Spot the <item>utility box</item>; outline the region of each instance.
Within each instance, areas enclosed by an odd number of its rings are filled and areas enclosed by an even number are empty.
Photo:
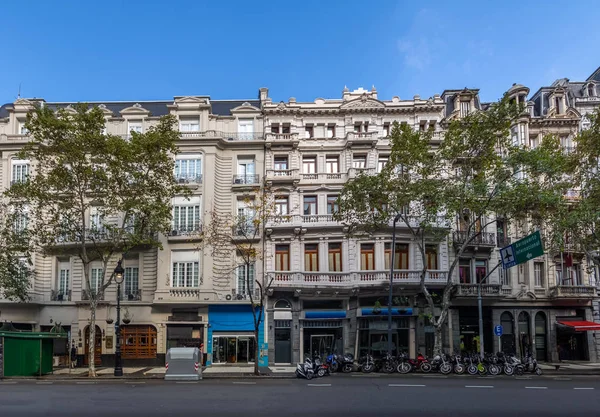
[[[0,327],[0,378],[4,377],[21,376],[42,376],[53,372],[53,353],[54,339],[67,339],[67,333],[29,332],[3,331]]]
[[[180,381],[196,381],[202,379],[202,373],[200,359],[200,350],[197,348],[171,348],[167,351],[166,358],[166,365],[165,380]]]

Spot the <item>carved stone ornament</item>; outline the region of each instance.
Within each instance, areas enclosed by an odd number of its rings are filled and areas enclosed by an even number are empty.
[[[286,107],[284,102],[282,101],[278,104],[277,108],[280,110],[286,109],[284,108]]]

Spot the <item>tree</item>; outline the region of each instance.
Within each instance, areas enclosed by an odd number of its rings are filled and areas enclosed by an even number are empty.
[[[31,266],[31,250],[27,230],[24,228],[25,224],[22,220],[26,219],[22,204],[16,204],[12,206],[0,203],[0,298],[4,298],[8,300],[26,302],[29,298],[28,292],[30,287],[30,279],[35,274]]]
[[[209,221],[203,227],[202,238],[203,246],[210,248],[213,259],[213,285],[227,289],[231,286],[232,275],[240,282],[240,274],[243,285],[239,286],[238,296],[249,298],[253,319],[253,327],[255,339],[255,354],[254,371],[255,375],[259,375],[258,361],[260,353],[259,330],[264,320],[266,296],[273,283],[273,277],[269,277],[263,272],[261,277],[256,277],[256,265],[264,260],[264,240],[266,224],[274,214],[274,201],[270,188],[266,185],[258,185],[243,200],[243,208],[239,209],[237,215],[212,209],[209,213]]]
[[[22,202],[27,205],[29,217],[28,233],[34,246],[44,254],[73,255],[80,259],[86,288],[81,296],[89,301],[90,314],[89,325],[89,377],[96,377],[94,361],[96,310],[113,278],[113,273],[108,269],[128,251],[137,248],[160,247],[159,233],[167,233],[170,228],[172,196],[186,192],[175,183],[173,154],[177,152],[178,133],[174,129],[175,121],[174,117],[165,117],[145,133],[132,132],[131,136],[122,137],[103,133],[105,118],[100,109],[80,103],[72,108],[54,111],[47,107],[38,107],[29,115],[26,125],[33,138],[20,152],[20,157],[32,161],[33,174],[26,181],[13,185],[6,194],[14,202]],[[91,262],[101,262],[102,271],[91,276],[90,266]]]
[[[474,112],[464,118],[450,122],[442,142],[437,148],[430,145],[431,132],[416,132],[406,126],[400,127],[395,123],[390,140],[391,150],[389,162],[377,176],[363,175],[345,185],[339,199],[340,210],[336,218],[349,226],[349,230],[389,230],[390,219],[397,215],[416,241],[422,267],[420,274],[420,291],[425,298],[430,312],[428,316],[435,333],[434,352],[442,352],[442,330],[446,322],[452,298],[457,288],[452,278],[461,255],[474,243],[482,240],[487,227],[495,223],[498,215],[507,220],[521,220],[528,224],[531,218],[546,218],[551,209],[562,197],[563,183],[556,179],[561,166],[552,160],[562,156],[556,142],[550,141],[537,149],[527,149],[511,141],[510,129],[521,113],[510,97],[505,97],[485,111]],[[455,255],[449,267],[447,279],[438,304],[427,287],[426,241],[437,242],[450,239],[454,245]],[[439,306],[439,316],[435,316],[435,306]]]

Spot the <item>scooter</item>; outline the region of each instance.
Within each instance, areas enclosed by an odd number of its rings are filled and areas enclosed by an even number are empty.
[[[525,372],[529,372],[534,373],[539,376],[540,375],[542,375],[542,371],[539,367],[536,359],[534,358],[532,354],[527,354],[523,362],[524,369],[522,370]]]
[[[301,363],[297,364],[296,370],[295,372],[297,377],[300,378],[306,378],[307,380],[311,380],[314,376],[314,372],[313,363],[311,359],[310,358],[306,358],[304,362],[305,363]]]
[[[328,375],[330,375],[330,370],[328,365],[321,362],[321,359],[317,356],[316,355],[313,359],[313,371],[318,377],[322,377]]]

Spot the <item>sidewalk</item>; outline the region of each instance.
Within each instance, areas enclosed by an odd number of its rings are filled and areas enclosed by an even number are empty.
[[[600,375],[600,363],[595,363],[579,361],[561,361],[563,362],[556,363],[540,362],[539,365],[544,372],[569,375],[583,375],[596,374]]]

